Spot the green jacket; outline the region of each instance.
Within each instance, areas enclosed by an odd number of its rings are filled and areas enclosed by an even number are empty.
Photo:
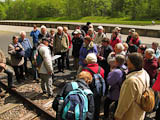
[[[69,41],[67,35],[63,32],[60,36],[57,32],[55,35],[55,38],[53,43],[54,53],[62,52],[66,52],[69,48]]]

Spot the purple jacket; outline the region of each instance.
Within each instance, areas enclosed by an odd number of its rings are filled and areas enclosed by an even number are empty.
[[[79,63],[80,65],[84,67],[85,66],[87,65],[83,63],[83,62],[88,54],[89,53],[95,53],[97,55],[98,52],[97,47],[94,43],[93,46],[94,47],[88,48],[89,47],[84,47],[84,46],[83,44],[80,50]]]
[[[114,71],[109,72],[107,79],[107,82],[109,86],[110,84],[109,94],[108,92],[108,97],[112,100],[116,100],[116,102],[119,98],[120,92],[120,88],[122,84],[122,78],[124,73],[119,69],[117,68],[113,70]],[[124,68],[122,69],[127,69],[125,65],[124,65],[120,67]]]

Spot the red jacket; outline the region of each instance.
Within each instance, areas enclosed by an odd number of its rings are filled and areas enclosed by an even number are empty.
[[[67,33],[66,32],[69,42],[69,48],[71,48],[72,44],[72,40],[70,35]]]
[[[154,84],[152,88],[154,91],[160,91],[160,71],[157,78],[157,79]]]
[[[111,39],[110,44],[112,46],[113,50],[114,48],[117,43],[121,43],[121,39],[120,41],[119,37],[116,37],[116,39],[114,41],[113,38]]]
[[[88,64],[86,67],[90,68],[93,72],[98,73],[98,71],[99,65],[96,63],[92,64]],[[104,70],[101,66],[100,74],[104,79]],[[92,74],[93,77],[93,74],[89,71],[85,69],[82,69],[82,71],[86,71]]]
[[[144,60],[144,69],[147,71],[149,75],[151,80],[155,78],[157,72],[158,64],[157,60],[154,56],[154,58],[149,60],[145,59]]]

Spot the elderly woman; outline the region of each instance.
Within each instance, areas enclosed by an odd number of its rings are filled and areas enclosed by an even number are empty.
[[[155,79],[157,71],[158,66],[158,62],[155,56],[155,52],[154,49],[150,48],[148,48],[147,50],[146,48],[145,55],[144,64],[144,68],[148,73],[150,77],[150,83],[151,87],[153,84],[153,79]]]
[[[51,37],[50,36],[48,32],[47,33],[47,29],[46,26],[42,25],[41,28],[40,34],[38,35],[38,39],[42,40],[42,38],[46,37],[47,38]]]
[[[143,57],[141,54],[137,53],[132,53],[128,55],[127,64],[129,72],[125,80],[122,85],[120,92],[120,96],[118,102],[118,106],[115,113],[115,120],[144,120],[145,115],[145,111],[140,107],[141,96],[144,91],[146,87],[149,87],[149,76],[147,72],[143,69]],[[144,86],[145,85],[147,86]]]
[[[97,57],[95,53],[89,53],[86,57],[87,66],[82,69],[82,71],[86,71],[91,73],[93,77],[94,74],[93,73],[97,74],[98,72],[104,79],[104,69],[99,66],[97,62]],[[95,87],[92,83],[90,86],[90,87],[92,91],[94,94],[95,109],[94,120],[99,120],[100,107],[101,103],[101,96],[95,93]]]
[[[121,43],[121,41],[118,35],[119,35],[119,32],[118,31],[114,29],[112,32],[112,34],[110,44],[112,46],[113,50],[114,48],[117,43]]]
[[[79,60],[79,65],[78,72],[76,73],[80,73],[83,67],[85,67],[87,64],[85,59],[89,52],[90,53],[95,53],[97,55],[98,52],[97,47],[93,42],[90,36],[86,36],[84,39],[84,42],[82,46],[81,45]]]
[[[137,52],[137,50],[140,44],[141,44],[141,40],[139,38],[139,34],[137,32],[133,32],[132,35],[132,37],[128,43],[129,47],[128,51],[131,53],[133,52]]]
[[[85,89],[89,89],[89,86],[88,86],[92,81],[92,76],[89,72],[83,71],[78,75],[78,77],[76,81],[77,85],[78,83],[79,88],[83,90]],[[59,103],[58,102],[60,98],[61,97],[65,98],[69,92],[73,90],[73,88],[71,82],[67,83],[65,85],[56,97],[54,101],[52,106],[55,111],[58,112],[58,107]],[[90,94],[86,97],[88,97],[88,113],[86,117],[86,120],[92,120],[94,119],[93,115],[94,117],[94,101],[93,96],[94,95]],[[59,120],[58,118],[60,117],[61,119],[62,114],[59,115],[61,116],[57,116],[55,117]],[[82,111],[80,111],[80,114],[82,114]],[[58,115],[58,114],[59,113],[55,114]],[[74,119],[73,117],[72,119]]]
[[[158,59],[160,56],[160,49],[157,47],[159,47],[159,43],[157,42],[153,42],[152,45],[152,49],[156,50],[155,51],[155,57]]]
[[[108,57],[107,60],[107,61],[110,66],[111,71],[114,67],[115,69],[115,63],[114,65],[115,61],[115,56],[118,54],[120,54],[125,56],[124,48],[125,49],[122,43],[119,43],[115,45],[114,52],[111,52]]]
[[[13,36],[13,42],[9,44],[8,48],[8,52],[11,56],[11,64],[14,70],[16,78],[18,83],[19,83],[23,82],[21,81],[25,79],[23,74],[23,70],[24,58],[23,56],[19,56],[18,53],[18,52],[23,51],[24,51],[24,49],[20,43],[18,43],[18,36]]]

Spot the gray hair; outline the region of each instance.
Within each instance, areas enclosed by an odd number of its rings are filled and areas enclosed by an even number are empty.
[[[46,29],[46,27],[47,26],[43,25],[41,26],[41,30],[42,28]]]
[[[59,26],[58,25],[57,30],[59,30],[63,31],[63,27]]]
[[[26,32],[25,31],[21,31],[20,34],[21,36],[22,34],[26,36]]]
[[[147,48],[145,51],[145,53],[147,53],[151,55],[152,56],[156,55],[155,54],[155,50],[151,48]]]
[[[122,43],[117,43],[116,45],[117,49],[119,49],[123,51],[124,49],[124,47]]]
[[[115,57],[115,59],[119,65],[123,65],[125,62],[125,56],[123,55],[117,54]]]

